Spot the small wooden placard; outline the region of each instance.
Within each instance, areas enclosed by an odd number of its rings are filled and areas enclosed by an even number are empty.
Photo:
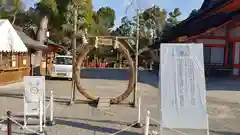
[[[112,46],[113,44],[112,39],[108,39],[100,38],[98,42],[99,42],[99,45]]]

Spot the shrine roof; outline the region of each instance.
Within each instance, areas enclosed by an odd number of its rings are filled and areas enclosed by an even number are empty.
[[[232,17],[238,15],[240,12],[239,13],[240,6],[238,10],[233,9],[233,11],[224,12],[219,10],[219,9],[223,9],[231,5],[231,3],[236,3],[237,0],[205,0],[202,5],[201,7],[195,14],[191,15],[186,19],[177,25],[172,28],[166,33],[164,35],[161,40],[156,42],[155,45],[150,46],[154,48],[159,48],[159,43],[164,42],[169,42],[173,41],[182,36],[188,36],[186,37],[197,35],[214,27],[217,27],[223,24],[232,19]]]

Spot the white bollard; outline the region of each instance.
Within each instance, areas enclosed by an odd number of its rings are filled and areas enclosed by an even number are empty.
[[[137,122],[140,123],[141,121],[141,95],[138,100],[138,118]]]
[[[160,133],[158,134],[163,135],[163,130],[162,126],[162,124],[163,126],[162,121],[160,121]]]
[[[42,133],[43,131],[43,111],[44,111],[42,98],[40,95],[39,104],[39,125],[40,123],[39,128],[40,126],[39,132]]]
[[[24,99],[24,127],[23,125],[24,129],[27,125],[27,117],[25,113],[26,113],[26,103],[25,105],[26,100],[25,93],[23,97]]]
[[[149,135],[149,127],[150,115],[150,111],[147,111],[147,114],[145,120],[145,124],[144,135]]]
[[[132,127],[139,128],[143,127],[142,126],[141,121],[141,97],[139,97],[138,100],[138,112],[137,121],[135,121]]]
[[[54,101],[53,96],[53,91],[51,91],[50,102],[50,121],[53,122],[53,109],[54,111],[53,103],[53,99]]]

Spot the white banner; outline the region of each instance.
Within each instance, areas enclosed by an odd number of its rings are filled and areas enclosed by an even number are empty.
[[[198,129],[208,129],[208,118],[206,106],[206,90],[204,69],[203,52],[203,44],[191,44],[161,44],[160,80],[161,100],[162,121],[163,127],[170,128]]]

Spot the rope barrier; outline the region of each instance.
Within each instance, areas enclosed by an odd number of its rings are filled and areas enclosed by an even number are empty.
[[[41,133],[38,133],[38,132],[26,127],[15,120],[9,117],[6,117],[21,128],[24,129],[25,129],[35,134],[41,135]]]
[[[152,117],[148,117],[151,118],[149,119],[156,123],[160,125],[161,125],[161,123],[153,118]]]
[[[12,135],[12,123],[16,124],[18,126],[22,129],[24,129],[34,134],[40,135],[45,132],[43,130],[43,126],[45,126],[46,122],[46,112],[42,112],[47,110],[46,109],[46,108],[50,108],[51,110],[50,119],[51,125],[54,125],[55,123],[53,119],[53,91],[51,91],[51,95],[49,103],[45,106],[44,103],[46,102],[40,102],[40,99],[39,102],[39,119],[40,125],[39,123],[40,128],[39,132],[35,131],[31,129],[26,126],[26,117],[24,113],[24,123],[23,125],[19,123],[19,122],[12,118],[15,116],[9,111],[7,112],[7,116],[3,116],[3,120],[0,121],[0,123],[5,121],[6,119],[7,121],[7,127],[8,135]],[[42,122],[44,122],[44,125],[42,125]]]
[[[188,134],[181,132],[181,131],[170,128],[165,127],[168,129],[180,134],[184,135],[188,135]],[[158,124],[160,124],[160,126],[163,126],[160,122],[151,117],[149,117],[152,121]]]
[[[150,120],[151,120],[156,123],[159,124],[161,129],[162,129],[163,124],[157,120],[151,117],[150,118],[150,113],[148,110],[145,120],[145,126],[144,135],[148,135],[149,131],[149,126]],[[164,127],[166,128],[180,134],[185,135],[189,135],[187,134],[175,129]]]
[[[50,107],[51,102],[49,102],[45,107],[46,109]]]
[[[4,122],[6,119],[7,121],[7,129],[8,135],[12,135],[12,123],[13,123],[19,126],[20,128],[25,129],[30,132],[38,135],[41,135],[41,133],[38,133],[38,132],[26,127],[26,126],[23,125],[18,122],[12,118],[11,119],[11,114],[12,114],[9,110],[7,113],[8,116],[5,116]]]
[[[139,122],[136,122],[128,126],[127,127],[120,130],[112,134],[108,134],[111,135],[116,135],[129,129],[134,125]]]

